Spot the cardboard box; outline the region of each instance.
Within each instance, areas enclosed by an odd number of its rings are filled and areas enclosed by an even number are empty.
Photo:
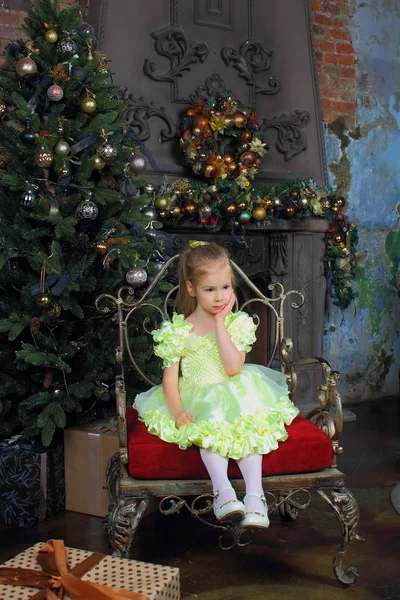
[[[0,445],[0,523],[25,528],[29,528],[60,511],[65,509],[64,455],[62,447],[50,448],[43,448],[36,438],[25,438],[17,435],[14,439],[7,440]]]
[[[114,453],[118,452],[119,446],[117,433],[107,422],[97,421],[95,422],[64,429],[65,475],[66,501],[66,510],[102,517],[108,515],[109,497],[106,487],[106,469],[109,460]]]
[[[82,580],[90,581],[147,595],[150,600],[180,600],[179,569],[132,560],[113,557],[106,555],[99,563],[83,576]],[[41,570],[36,560],[36,552],[44,544],[38,543],[0,566],[5,567]],[[20,600],[28,600],[39,592],[38,588],[0,584],[0,600],[7,600],[14,598]],[[92,552],[66,547],[67,561],[70,570],[92,555]],[[69,595],[65,594],[63,600],[71,600]]]

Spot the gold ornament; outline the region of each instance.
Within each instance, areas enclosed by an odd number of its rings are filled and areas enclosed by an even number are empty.
[[[332,245],[340,247],[344,247],[345,246],[343,237],[342,236],[340,233],[337,233],[332,236],[331,240],[330,240]]]
[[[26,57],[22,58],[16,63],[16,71],[19,77],[24,77],[25,75],[32,74],[37,72],[37,66],[35,62],[28,56]]]
[[[250,142],[252,138],[252,135],[250,131],[246,129],[242,132],[241,137],[242,142],[246,144]]]
[[[237,168],[237,165],[234,161],[226,165],[225,169],[228,174],[233,175],[235,172]]]
[[[107,241],[101,240],[97,242],[96,243],[94,247],[95,252],[101,256],[103,256],[107,253],[108,249],[108,246],[106,242]]]
[[[344,197],[338,197],[335,201],[334,203],[336,207],[340,208],[344,208],[346,205],[346,201]]]
[[[175,206],[170,211],[171,216],[176,218],[177,217],[179,216],[181,212],[181,208],[179,206]]]
[[[296,214],[296,210],[295,208],[290,206],[290,207],[285,208],[284,212],[284,216],[288,219],[290,219],[294,218]]]
[[[242,163],[242,164],[250,168],[254,165],[257,157],[255,153],[251,151],[246,151],[241,154],[240,159]]]
[[[241,128],[247,123],[247,116],[242,112],[235,112],[232,116],[234,123],[236,127]]]
[[[81,109],[85,112],[90,114],[91,113],[95,112],[97,105],[96,101],[93,97],[87,96],[82,100],[81,105]]]
[[[164,196],[159,196],[155,198],[154,203],[155,207],[160,210],[166,210],[168,207],[170,203],[170,199],[168,197]]]
[[[225,209],[226,214],[229,216],[233,217],[237,212],[237,208],[236,204],[229,204]]]
[[[232,115],[226,115],[224,118],[224,123],[226,128],[230,128],[234,125],[234,121]]]
[[[51,295],[45,292],[40,292],[36,297],[36,302],[37,306],[41,309],[45,309],[49,308],[52,303],[52,299]]]
[[[197,208],[196,204],[190,202],[186,204],[185,203],[184,210],[188,215],[192,215],[191,216],[196,214],[198,209]]]
[[[236,201],[236,204],[239,210],[241,211],[245,211],[247,208],[247,203],[244,199],[240,198],[239,197]]]
[[[266,208],[265,208],[262,206],[258,206],[254,208],[252,212],[252,216],[255,221],[263,221],[266,217],[267,213]]]
[[[53,160],[53,155],[50,150],[48,150],[43,147],[35,154],[35,162],[39,167],[46,168],[50,166],[52,164]]]
[[[100,170],[104,168],[105,164],[105,162],[101,159],[99,155],[96,154],[93,158],[94,168]]]
[[[50,43],[54,43],[57,42],[58,39],[58,35],[56,31],[52,29],[50,29],[46,31],[45,36],[46,41]]]
[[[193,121],[193,127],[196,127],[200,129],[205,129],[209,124],[209,119],[206,117],[202,115],[199,115],[195,117]]]
[[[303,208],[307,208],[309,206],[310,202],[310,198],[306,196],[303,196],[301,199],[301,205]]]
[[[320,201],[320,205],[322,210],[325,211],[330,209],[331,208],[331,204],[329,200],[330,199],[325,198],[321,198]]]
[[[204,165],[203,172],[205,177],[208,178],[213,178],[211,179],[217,178],[219,174],[219,170],[217,165],[212,163]]]

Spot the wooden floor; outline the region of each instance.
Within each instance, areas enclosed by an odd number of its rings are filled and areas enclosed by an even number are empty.
[[[213,600],[263,600],[267,599],[326,600],[373,600],[400,600],[400,516],[393,508],[390,501],[391,490],[400,480],[400,434],[399,397],[351,407],[358,420],[346,423],[342,440],[345,453],[340,459],[339,468],[347,474],[347,484],[358,500],[361,511],[360,533],[366,538],[365,542],[351,545],[346,554],[345,567],[356,565],[360,571],[359,581],[351,588],[345,588],[336,581],[331,568],[334,550],[340,539],[340,526],[333,512],[316,497],[310,507],[292,523],[282,523],[277,515],[273,517],[268,531],[257,534],[250,546],[223,552],[219,547],[215,533],[203,527],[188,515],[164,517],[155,512],[143,521],[136,535],[131,557],[140,560],[180,567],[182,599]],[[54,537],[64,539],[68,546],[107,552],[107,542],[101,519],[66,511],[29,530],[0,526],[0,562],[4,561],[34,543]]]

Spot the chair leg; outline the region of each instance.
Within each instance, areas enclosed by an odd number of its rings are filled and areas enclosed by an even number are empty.
[[[109,493],[110,499],[109,513],[104,521],[104,526],[107,531],[112,555],[119,557],[124,557],[128,558],[134,534],[145,512],[149,502],[149,495],[129,498],[121,497],[120,491],[121,463],[119,453],[115,453],[110,459],[107,468],[106,482]]]
[[[107,530],[111,552],[113,556],[128,558],[134,534],[146,510],[149,501],[149,497],[139,497],[137,498],[119,499],[118,503],[111,505],[111,509],[105,521],[105,527]]]
[[[364,541],[362,537],[358,535],[357,530],[359,519],[359,510],[357,502],[352,493],[348,489],[344,489],[330,490],[330,494],[322,490],[317,490],[318,495],[333,509],[339,520],[342,530],[342,539],[336,550],[333,561],[333,571],[338,580],[345,585],[351,585],[355,583],[359,575],[358,568],[351,566],[345,572],[342,562],[347,548],[347,544],[355,540]]]

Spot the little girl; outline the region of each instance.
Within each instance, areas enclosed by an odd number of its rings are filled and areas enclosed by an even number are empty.
[[[219,521],[241,520],[240,526],[266,528],[269,524],[267,506],[262,487],[262,456],[276,449],[279,441],[287,439],[286,427],[299,412],[289,399],[285,375],[263,366],[244,364],[246,354],[254,343],[256,326],[252,318],[245,312],[232,313],[235,300],[233,275],[228,255],[224,249],[215,243],[189,242],[189,248],[183,252],[179,264],[178,314],[174,313],[172,321],[164,321],[159,329],[152,332],[156,345],[155,354],[163,359],[163,383],[136,397],[134,405],[149,431],[166,441],[178,444],[182,450],[194,444],[200,447],[200,453],[213,485],[215,515]],[[246,493],[243,503],[238,500],[227,475],[229,457],[236,460],[245,481]]]

